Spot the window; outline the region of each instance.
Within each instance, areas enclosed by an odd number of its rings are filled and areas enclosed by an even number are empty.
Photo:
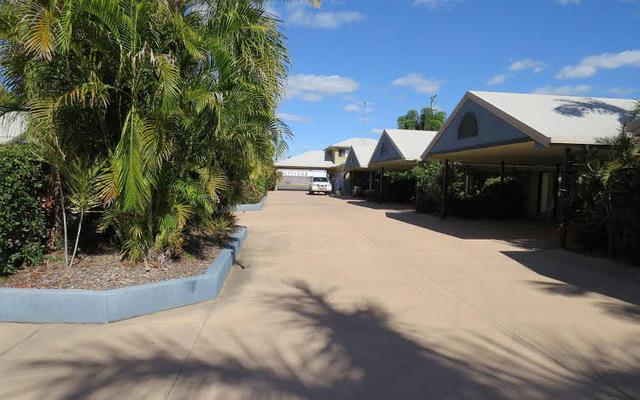
[[[339,157],[346,157],[347,155],[347,149],[339,149],[338,153]]]
[[[326,183],[328,182],[328,178],[324,177],[314,177],[312,181],[315,182],[322,182]]]
[[[473,113],[468,113],[464,115],[464,116],[460,124],[458,131],[458,139],[470,138],[478,135],[478,125],[476,117]]]

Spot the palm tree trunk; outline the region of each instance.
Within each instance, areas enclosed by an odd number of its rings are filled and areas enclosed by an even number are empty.
[[[77,252],[82,225],[83,222],[84,210],[80,212],[80,218],[78,223],[78,227],[74,248],[73,253],[70,261],[69,266],[72,266],[75,257]]]
[[[69,266],[68,251],[68,243],[67,224],[66,213],[65,208],[64,195],[62,188],[61,180],[59,172],[57,169],[55,173],[56,177],[56,182],[60,198],[60,202],[63,222],[64,247],[65,265],[66,267]]]

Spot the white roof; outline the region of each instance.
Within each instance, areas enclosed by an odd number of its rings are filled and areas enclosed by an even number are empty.
[[[325,152],[320,150],[315,151],[311,151],[279,161],[275,163],[275,167],[286,167],[293,168],[297,167],[302,168],[310,168],[325,169],[334,167],[336,165],[331,161],[325,161]]]
[[[384,131],[393,142],[404,158],[406,160],[420,160],[421,155],[433,140],[437,133],[436,131],[409,130],[395,129],[385,129]]]
[[[347,148],[351,147],[355,144],[362,143],[360,142],[370,140],[372,139],[360,138],[351,138],[336,143],[331,145],[324,149],[327,150],[331,148]]]
[[[615,99],[550,95],[471,91],[465,95],[475,100],[482,105],[494,106],[498,115],[511,123],[516,122],[516,127],[523,128],[518,122],[525,125],[523,132],[542,143],[583,144],[597,144],[599,138],[610,137],[614,136],[618,133],[622,123],[628,119],[628,112],[634,108],[636,101],[629,99]]]
[[[353,139],[354,141],[351,147],[351,152],[357,159],[360,167],[364,168],[368,167],[369,162],[373,153],[378,142],[378,139],[362,138],[364,139]]]
[[[11,141],[16,138],[24,132],[26,128],[26,123],[23,112],[9,112],[0,117],[0,143],[6,143]]]

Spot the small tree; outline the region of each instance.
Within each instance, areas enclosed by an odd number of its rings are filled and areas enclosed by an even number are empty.
[[[418,113],[418,111],[414,109],[410,109],[405,115],[398,117],[397,122],[398,129],[418,130],[420,123]]]
[[[397,122],[398,129],[418,130],[437,131],[443,126],[446,119],[446,112],[437,110],[435,106],[435,100],[438,95],[434,95],[430,99],[429,105],[422,108],[419,114],[417,110],[413,109],[409,110],[405,115],[398,117]]]

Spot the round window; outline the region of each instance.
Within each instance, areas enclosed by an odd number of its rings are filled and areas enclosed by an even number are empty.
[[[460,139],[474,137],[478,135],[478,123],[476,118],[473,113],[468,113],[464,115],[464,116],[460,124],[458,132],[458,138]]]

